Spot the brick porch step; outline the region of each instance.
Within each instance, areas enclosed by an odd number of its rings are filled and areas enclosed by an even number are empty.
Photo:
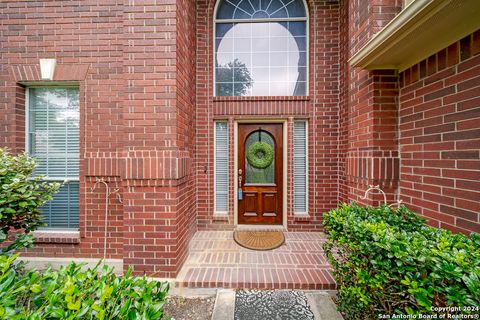
[[[193,288],[244,288],[277,289],[331,290],[335,289],[335,282],[331,274],[331,269],[324,254],[322,246],[325,241],[324,234],[308,232],[285,232],[286,242],[279,248],[268,251],[255,251],[244,248],[235,243],[232,231],[198,231],[190,243],[190,253],[177,279],[178,285]]]

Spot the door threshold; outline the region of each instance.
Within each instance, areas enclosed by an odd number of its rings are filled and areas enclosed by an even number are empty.
[[[244,231],[251,231],[249,230],[258,231],[287,231],[287,229],[282,225],[264,225],[244,224],[239,224],[235,226],[235,230]]]

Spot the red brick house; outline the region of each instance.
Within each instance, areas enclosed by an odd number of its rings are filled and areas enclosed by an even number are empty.
[[[40,160],[39,172],[52,180],[68,181],[44,212],[49,227],[38,234],[38,245],[27,254],[40,257],[103,258],[106,243],[106,258],[160,277],[175,277],[187,257],[189,241],[197,230],[232,230],[238,225],[278,225],[290,230],[322,231],[322,213],[336,207],[339,202],[353,200],[375,205],[383,200],[375,195],[360,199],[369,185],[380,185],[391,202],[401,199],[408,207],[428,218],[430,224],[458,232],[480,232],[480,19],[480,6],[477,0],[454,1],[444,0],[134,0],[29,1],[3,0],[0,4],[0,144],[16,152],[27,150]],[[254,165],[247,159],[248,148],[258,140],[274,151],[266,166]],[[105,224],[106,191],[104,181],[109,187],[107,219]]]

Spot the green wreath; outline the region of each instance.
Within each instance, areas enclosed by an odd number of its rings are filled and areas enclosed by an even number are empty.
[[[265,142],[258,141],[249,146],[247,153],[247,159],[250,165],[258,169],[264,169],[270,166],[273,161],[274,155],[274,151],[271,145]]]

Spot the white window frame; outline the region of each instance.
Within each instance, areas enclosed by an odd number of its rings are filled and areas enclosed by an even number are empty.
[[[31,145],[29,133],[30,133],[30,109],[29,105],[30,101],[30,89],[41,88],[67,88],[71,89],[73,88],[78,89],[80,95],[80,86],[78,85],[55,83],[46,85],[30,85],[25,88],[25,150],[30,156],[30,149]],[[66,184],[70,182],[80,182],[80,177],[44,177],[43,181],[60,182]],[[79,231],[79,228],[52,228],[48,226],[39,229],[37,232],[63,232],[63,231],[75,233]]]

